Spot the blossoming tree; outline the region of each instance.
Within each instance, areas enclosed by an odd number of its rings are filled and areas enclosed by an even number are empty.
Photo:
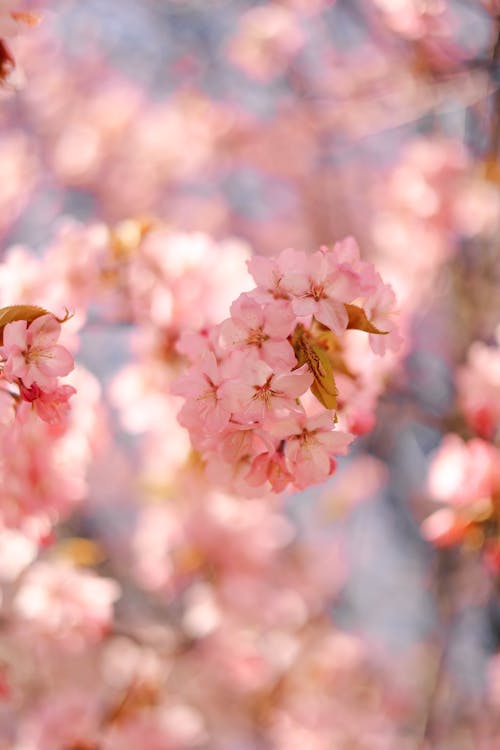
[[[500,398],[498,25],[500,8],[493,0],[425,2],[377,0],[277,0],[258,3],[185,0],[113,4],[3,0],[0,14],[0,750],[292,750],[456,748],[496,750],[500,736],[499,602],[500,548]]]

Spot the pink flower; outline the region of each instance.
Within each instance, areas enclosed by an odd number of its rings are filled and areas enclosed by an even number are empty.
[[[303,415],[294,416],[278,424],[272,433],[286,440],[284,451],[288,469],[297,488],[303,489],[312,484],[324,481],[335,469],[335,455],[345,453],[354,436],[334,429],[333,418],[331,413],[327,412],[314,417],[307,417]]]
[[[62,561],[52,563],[48,562],[37,562],[27,571],[14,602],[15,611],[21,619],[31,623],[38,629],[48,635],[65,641],[68,646],[77,650],[89,643],[100,641],[112,623],[114,602],[120,597],[120,586],[112,579],[101,577],[92,572],[78,569]]]
[[[277,299],[290,300],[290,294],[283,285],[286,274],[302,268],[303,262],[303,253],[299,253],[292,249],[286,249],[280,253],[276,259],[272,259],[257,255],[253,256],[247,263],[248,269],[257,284],[257,288],[250,294],[260,301],[264,300]]]
[[[13,382],[20,379],[25,387],[29,388],[35,383],[43,390],[52,391],[56,387],[56,376],[68,374],[74,367],[73,357],[68,350],[56,343],[59,337],[61,325],[51,313],[39,317],[29,324],[24,320],[15,321],[5,326],[3,336],[3,344],[0,348],[0,355],[5,361],[3,373],[6,380]]]
[[[386,335],[372,334],[369,335],[370,346],[375,354],[383,355],[388,350],[397,351],[402,343],[402,339],[392,318],[394,311],[396,300],[394,292],[391,286],[387,284],[383,284],[380,278],[377,290],[367,299],[363,306],[369,320],[378,330],[385,332]]]
[[[68,385],[62,385],[49,392],[42,391],[35,382],[28,390],[21,384],[20,388],[22,396],[25,402],[32,403],[35,411],[42,420],[50,424],[58,424],[66,417],[70,410],[69,400],[76,392],[75,387]]]
[[[227,401],[221,393],[221,386],[224,381],[224,376],[213,353],[209,351],[205,353],[197,365],[192,367],[189,373],[175,384],[172,389],[173,393],[184,396],[189,399],[181,410],[179,418],[182,425],[191,428],[197,425],[205,432],[220,432],[228,424],[231,414],[231,410]]]
[[[445,436],[431,464],[428,483],[430,493],[436,500],[458,506],[464,506],[476,501],[491,498],[495,493],[500,492],[500,453],[494,446],[480,439],[475,438],[465,443],[457,434],[450,434]]]
[[[272,453],[261,453],[255,459],[246,478],[249,485],[257,487],[263,485],[268,480],[273,491],[278,493],[283,491],[288,485],[294,481],[294,477],[289,472],[286,464],[285,457],[282,453],[276,452]]]
[[[248,294],[243,294],[231,305],[231,318],[225,321],[221,327],[222,342],[243,348],[251,347],[257,349],[263,360],[273,367],[291,369],[296,363],[294,351],[287,338],[292,332],[296,319],[289,306],[284,300],[273,300],[270,304],[261,305]]]
[[[339,336],[346,330],[348,322],[348,315],[344,304],[353,301],[362,291],[358,275],[348,265],[338,264],[334,254],[325,248],[309,256],[303,253],[297,254],[297,264],[298,268],[287,275],[283,284],[292,296],[292,306],[294,313],[298,316],[305,316],[314,315],[318,321],[322,323]]]
[[[468,354],[467,364],[459,369],[456,376],[459,400],[468,422],[478,435],[487,440],[492,440],[500,426],[500,346],[491,347],[477,341],[472,344]]]
[[[236,421],[246,422],[255,420],[261,422],[273,414],[274,410],[285,409],[295,411],[301,407],[297,406],[296,399],[310,387],[313,381],[313,376],[306,365],[292,372],[276,374],[268,364],[261,360],[248,357],[239,377],[227,381],[221,389],[230,409],[234,414]]]

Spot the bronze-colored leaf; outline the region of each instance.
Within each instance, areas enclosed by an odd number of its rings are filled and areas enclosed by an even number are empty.
[[[38,306],[28,305],[12,305],[0,309],[0,344],[3,344],[3,328],[9,323],[20,320],[24,320],[29,323],[41,316],[47,314],[50,312]]]
[[[380,334],[384,335],[389,332],[378,330],[368,319],[363,309],[358,306],[350,304],[345,304],[346,311],[347,311],[349,320],[347,328],[365,331],[369,333]]]
[[[343,356],[343,348],[337,336],[329,329],[324,326],[319,327],[314,319],[311,329],[312,335],[315,344],[325,351],[332,366],[334,373],[340,373],[352,379],[356,378],[355,374],[349,367]]]
[[[3,331],[5,326],[9,323],[24,319],[29,324],[38,318],[44,315],[50,314],[61,324],[73,317],[74,313],[70,313],[66,307],[64,317],[58,317],[49,311],[41,307],[33,305],[12,305],[0,309],[0,345],[3,344]]]
[[[311,344],[310,362],[310,366],[314,376],[314,382],[311,387],[311,391],[325,408],[335,410],[337,407],[337,398],[338,392],[336,386],[332,367],[328,356],[324,350],[317,346]]]
[[[292,342],[299,366],[307,364],[314,377],[314,381],[311,387],[311,391],[325,408],[335,410],[337,407],[337,390],[331,363],[325,350],[315,344],[308,338],[302,325],[298,325],[292,337]]]

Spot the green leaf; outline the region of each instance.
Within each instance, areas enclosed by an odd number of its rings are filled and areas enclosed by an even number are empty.
[[[350,304],[345,304],[346,311],[347,311],[349,320],[347,328],[365,331],[371,333],[384,335],[389,332],[378,330],[368,319],[363,309],[358,306]]]

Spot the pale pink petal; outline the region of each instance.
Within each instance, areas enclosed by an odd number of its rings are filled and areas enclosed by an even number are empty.
[[[339,263],[343,263],[354,264],[360,261],[360,252],[359,247],[356,241],[351,235],[334,244],[333,251]]]
[[[229,421],[230,414],[220,400],[216,400],[211,409],[207,410],[205,424],[208,431],[217,433],[222,431],[227,425]]]
[[[302,296],[304,297],[299,297],[292,300],[292,307],[293,311],[297,316],[301,317],[316,314],[318,304],[312,296]]]
[[[27,322],[24,320],[20,320],[9,323],[4,327],[3,334],[3,340],[4,348],[7,349],[12,346],[17,347],[21,350],[25,350],[27,346],[27,337],[26,333],[27,329]]]
[[[345,306],[342,302],[338,302],[334,300],[323,299],[318,302],[318,308],[315,313],[315,317],[332,331],[338,335],[344,333],[347,328],[348,322],[348,315]]]
[[[56,343],[60,335],[61,325],[52,314],[46,314],[37,318],[29,325],[27,337],[30,344],[37,348],[46,348],[51,346]]]
[[[270,365],[274,369],[289,370],[296,365],[296,358],[292,347],[287,340],[283,341],[268,341],[263,344],[261,348],[262,356],[266,363]]]
[[[74,361],[70,352],[64,347],[59,345],[55,345],[43,351],[37,359],[37,366],[42,373],[49,376],[63,376],[68,374],[74,367]]]
[[[255,389],[245,381],[234,379],[226,382],[219,388],[218,392],[221,399],[227,404],[229,411],[234,412],[236,415],[245,410],[255,393]]]
[[[263,325],[264,320],[261,305],[246,294],[243,294],[232,304],[230,309],[231,317],[236,323],[250,330],[254,330]]]
[[[328,432],[325,431],[317,433],[315,437],[318,443],[322,445],[331,454],[346,454],[349,446],[353,442],[354,436],[348,433],[338,430],[332,430]]]
[[[301,395],[312,385],[314,378],[307,365],[305,365],[288,375],[278,375],[273,382],[273,389],[281,391],[289,397],[293,399],[297,398]]]
[[[24,377],[28,371],[28,367],[22,352],[13,347],[3,370],[3,375],[7,381],[12,382],[19,378],[24,378]]]
[[[342,270],[334,274],[329,280],[325,288],[326,293],[331,297],[340,302],[351,302],[360,295],[362,290],[358,274],[350,270]]]
[[[255,280],[256,284],[266,289],[272,288],[274,284],[275,276],[273,272],[276,268],[276,264],[274,261],[260,255],[256,255],[247,261],[247,266],[250,273]]]
[[[244,346],[248,337],[248,331],[244,326],[232,319],[227,319],[220,325],[220,338],[222,346]]]
[[[265,306],[264,311],[264,325],[266,333],[272,338],[282,339],[286,339],[292,332],[296,322],[296,317],[292,311],[290,303],[284,300],[276,300]]]

